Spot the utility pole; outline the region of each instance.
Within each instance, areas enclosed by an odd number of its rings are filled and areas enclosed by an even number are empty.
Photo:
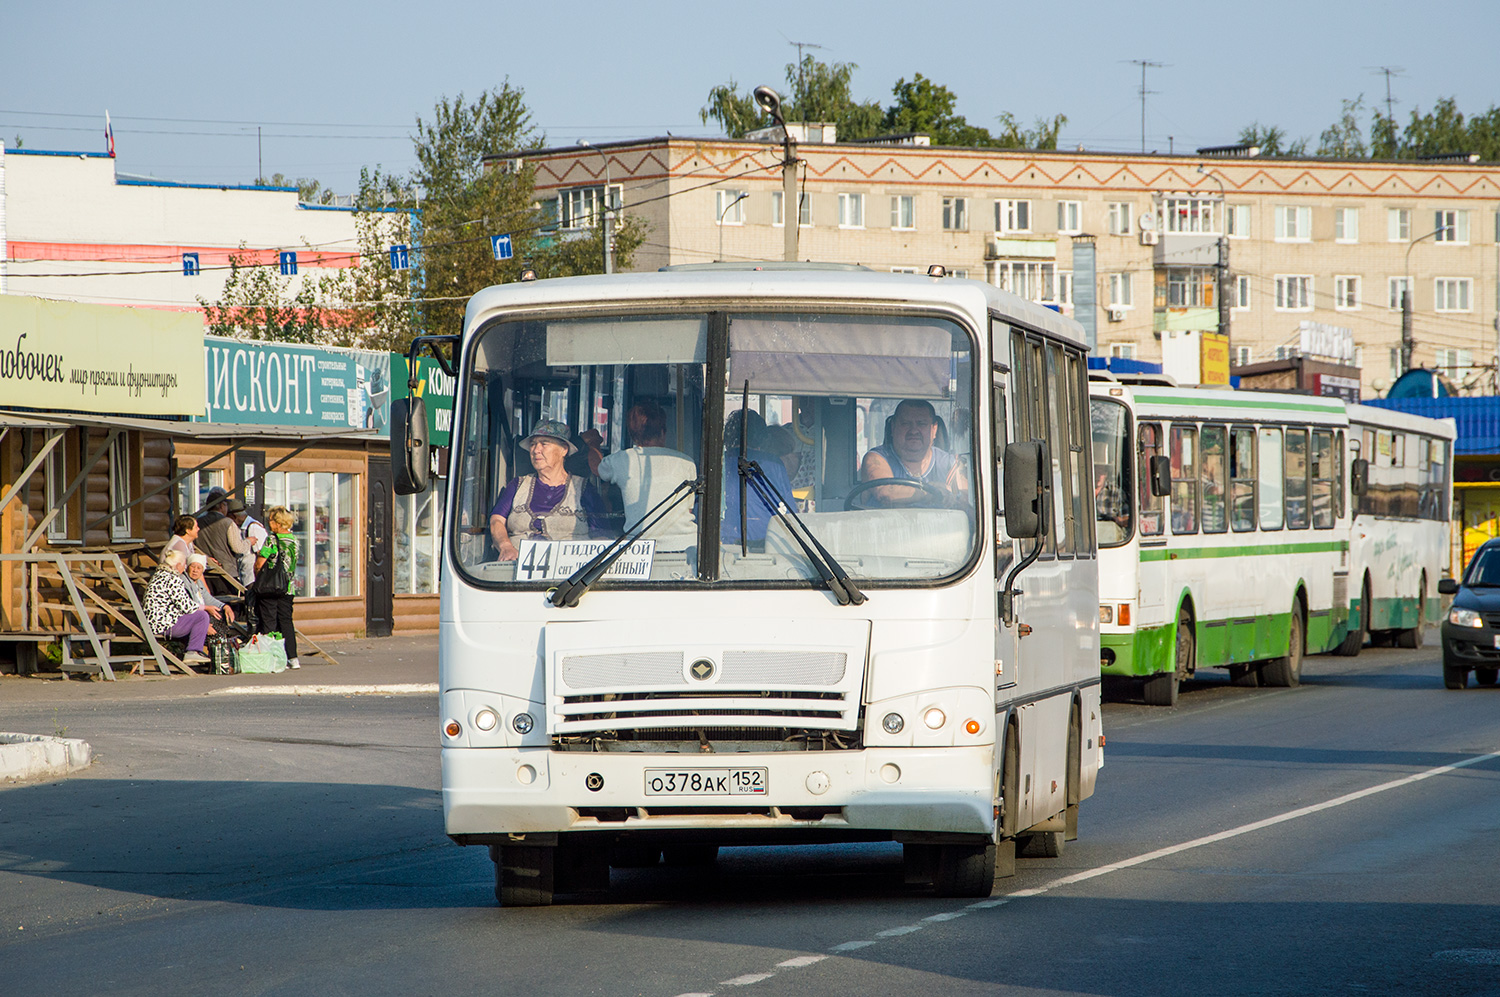
[[[604,273],[608,275],[613,273],[613,257],[612,248],[614,232],[615,206],[612,198],[608,155],[585,139],[578,139],[577,145],[592,148],[602,156],[604,167],[604,186],[602,204],[603,213],[602,218],[603,261]]]
[[[798,257],[798,246],[801,206],[797,193],[797,161],[795,144],[781,112],[781,98],[772,88],[762,85],[754,89],[753,96],[758,106],[773,118],[773,122],[782,129],[784,157],[782,162],[783,198],[784,261],[795,262]]]
[[[1196,170],[1214,180],[1219,186],[1221,197],[1218,223],[1219,233],[1217,244],[1217,284],[1218,332],[1224,336],[1226,348],[1232,360],[1233,355],[1231,343],[1231,299],[1230,292],[1231,276],[1229,266],[1229,245],[1227,235],[1227,190],[1223,179],[1217,171],[1208,171],[1201,163]]]

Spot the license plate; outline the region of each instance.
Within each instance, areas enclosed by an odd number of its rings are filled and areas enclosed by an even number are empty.
[[[1500,649],[1500,635],[1496,635],[1494,638],[1494,644],[1497,649]]]
[[[768,785],[767,768],[728,768],[696,769],[645,769],[645,792],[647,796],[721,796],[766,795]]]

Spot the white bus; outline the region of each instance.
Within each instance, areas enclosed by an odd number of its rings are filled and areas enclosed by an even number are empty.
[[[687,268],[661,273],[521,282],[485,290],[470,301],[460,342],[419,340],[412,349],[456,347],[457,398],[440,606],[441,771],[446,832],[459,844],[489,846],[501,905],[543,905],[560,893],[607,886],[610,865],[712,862],[719,846],[891,840],[902,844],[907,878],[947,895],[987,895],[1020,846],[1047,855],[1076,833],[1078,803],[1091,795],[1102,758],[1094,518],[1088,480],[1086,351],[1077,324],[980,282],[790,264]],[[424,486],[427,463],[419,402],[393,410],[397,491]]]
[[[1436,603],[1428,599],[1446,559],[1446,528],[1452,424],[1324,398],[1277,393],[1187,388],[1147,383],[1127,384],[1095,374],[1091,402],[1101,576],[1101,670],[1106,675],[1140,678],[1146,703],[1175,705],[1180,683],[1200,669],[1224,667],[1234,684],[1296,686],[1305,653],[1357,654],[1366,634],[1415,646],[1422,618],[1435,619]]]

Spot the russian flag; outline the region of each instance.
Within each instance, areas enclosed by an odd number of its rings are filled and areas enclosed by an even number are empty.
[[[105,135],[107,146],[107,153],[111,158],[115,158],[115,143],[109,113],[106,109],[106,122]]]

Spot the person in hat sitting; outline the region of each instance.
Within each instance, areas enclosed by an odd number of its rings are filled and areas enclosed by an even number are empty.
[[[500,560],[516,560],[519,555],[515,542],[521,539],[561,540],[584,539],[604,533],[605,507],[597,491],[584,478],[569,474],[564,466],[565,458],[577,451],[566,425],[558,420],[541,420],[519,444],[528,451],[534,471],[510,480],[503,488],[489,515],[490,536]]]

